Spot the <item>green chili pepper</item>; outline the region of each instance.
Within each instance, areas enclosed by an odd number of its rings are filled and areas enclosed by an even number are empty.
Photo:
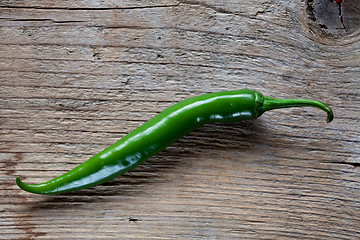
[[[260,116],[266,111],[273,109],[292,107],[310,106],[319,108],[323,110],[327,113],[327,122],[333,121],[333,113],[330,107],[323,103],[318,101],[303,99],[275,99],[264,96],[260,93],[254,90],[242,89],[244,90],[229,91],[202,95],[185,100],[174,105],[168,108],[109,147],[92,157],[87,161],[66,173],[47,182],[39,184],[27,184],[22,182],[18,176],[16,180],[19,187],[29,192],[40,194],[49,194],[62,193],[91,187],[105,182],[127,172],[159,152],[178,139],[182,137],[203,124],[216,122],[229,123],[245,120],[254,119]]]

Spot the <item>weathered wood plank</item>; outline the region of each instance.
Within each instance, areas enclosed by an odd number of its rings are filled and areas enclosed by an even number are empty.
[[[212,1],[150,1],[0,1],[0,185],[1,239],[101,239],[105,238],[144,239],[197,239],[358,239],[360,235],[360,167],[360,82],[360,30],[357,24],[356,0],[342,1],[339,6],[334,2],[300,1]],[[13,179],[19,175],[27,182],[41,182],[64,173],[111,144],[173,103],[198,94],[240,88],[254,88],[269,96],[289,98],[302,97],[317,99],[329,103],[335,111],[335,121],[325,125],[325,114],[315,109],[285,109],[267,113],[258,120],[227,125],[217,124],[204,126],[175,143],[161,153],[127,174],[95,188],[57,196],[39,196],[20,191]],[[331,17],[325,20],[323,9],[331,8]],[[337,10],[342,18],[336,19]]]

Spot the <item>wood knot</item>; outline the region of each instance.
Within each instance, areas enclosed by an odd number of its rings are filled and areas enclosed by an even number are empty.
[[[337,38],[342,37],[340,36],[351,34],[359,31],[360,21],[360,0],[306,0],[306,12],[308,24],[312,31],[322,36]]]

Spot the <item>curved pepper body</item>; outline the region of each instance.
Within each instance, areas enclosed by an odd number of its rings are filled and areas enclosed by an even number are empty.
[[[111,146],[105,149],[77,167],[62,175],[42,184],[27,184],[21,181],[18,176],[17,183],[22,189],[33,193],[46,194],[62,193],[94,186],[105,182],[125,173],[161,151],[175,141],[200,126],[207,123],[216,122],[229,123],[258,118],[263,112],[269,109],[280,108],[275,106],[270,102],[276,100],[266,97],[254,90],[244,89],[240,90],[206,94],[191,98],[178,103],[168,108],[141,126],[134,130]],[[311,105],[317,107],[322,108],[324,104],[319,102],[313,103],[302,103],[301,105]],[[266,99],[272,105],[264,108]],[[299,104],[295,105],[293,102],[291,106],[301,106]],[[283,104],[279,107],[290,107]],[[332,111],[329,107],[327,110]],[[320,103],[320,106],[315,105]]]

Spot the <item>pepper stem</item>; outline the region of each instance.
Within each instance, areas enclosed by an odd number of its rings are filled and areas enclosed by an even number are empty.
[[[315,107],[321,109],[327,113],[327,118],[326,122],[328,123],[332,121],[334,117],[333,112],[329,106],[324,103],[318,101],[306,99],[275,99],[270,97],[264,96],[263,101],[263,103],[259,110],[263,113],[269,110],[282,108],[297,107]]]

